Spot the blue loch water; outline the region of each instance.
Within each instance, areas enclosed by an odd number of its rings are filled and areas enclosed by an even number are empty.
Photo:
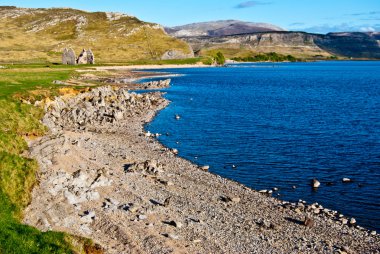
[[[351,62],[279,63],[238,64],[223,68],[166,69],[159,71],[185,75],[172,78],[172,87],[166,90],[165,97],[173,102],[165,109],[146,127],[150,132],[166,134],[158,138],[166,146],[178,149],[181,156],[201,165],[210,165],[211,172],[236,181],[258,190],[279,187],[279,192],[273,194],[284,200],[295,201],[302,199],[311,202],[317,202],[326,207],[337,210],[346,215],[354,217],[360,224],[372,229],[380,230],[380,62]],[[318,190],[312,190],[309,181],[316,177],[322,184]],[[342,183],[343,176],[352,179],[353,183]],[[180,120],[174,119],[176,114],[181,116]]]

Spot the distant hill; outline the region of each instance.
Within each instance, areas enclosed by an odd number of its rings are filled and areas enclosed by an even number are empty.
[[[251,33],[262,32],[281,31],[285,30],[275,25],[264,23],[259,23],[247,22],[236,20],[222,20],[220,21],[216,21],[196,23],[168,28],[165,28],[166,31],[174,36],[179,37],[205,36],[226,36],[230,35]]]
[[[340,33],[329,33],[326,35],[320,35],[314,36],[314,41],[320,48],[333,54],[343,56],[355,58],[365,58],[380,59],[380,32],[370,32],[366,33],[356,32],[342,32]]]
[[[78,55],[83,48],[91,48],[95,55],[97,62],[124,62],[143,59],[182,58],[192,56],[192,51],[186,43],[168,35],[160,25],[144,22],[135,17],[120,13],[90,12],[66,8],[40,9],[19,8],[8,6],[0,6],[0,62],[13,62],[60,61],[63,48],[72,47]]]
[[[380,59],[380,33],[362,33],[358,32],[354,33],[330,33],[326,35],[301,32],[281,31],[274,31],[270,32],[260,32],[240,34],[213,36],[179,36],[177,37],[189,43],[193,49],[196,55],[214,55],[218,51],[222,51],[227,58],[240,57],[246,57],[261,53],[275,52],[280,54],[289,55],[304,59],[321,59],[336,56],[347,58],[368,59]]]
[[[222,51],[228,58],[252,56],[256,54],[274,52],[287,55],[292,55],[299,58],[314,59],[318,59],[329,58],[333,56],[337,56],[349,58],[376,59],[380,58],[380,33],[376,32],[372,33],[349,32],[335,33],[330,33],[326,35],[287,31],[277,26],[271,24],[246,22],[235,20],[224,20],[218,21],[196,23],[169,28],[164,28],[168,33],[189,43],[196,55],[214,55],[218,51]]]

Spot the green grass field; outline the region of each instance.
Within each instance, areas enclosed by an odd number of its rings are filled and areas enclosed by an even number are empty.
[[[90,240],[72,236],[59,232],[41,232],[32,227],[21,224],[24,209],[30,202],[32,188],[36,183],[37,162],[22,155],[27,148],[24,136],[42,136],[47,129],[39,122],[43,114],[43,110],[28,104],[21,103],[22,98],[26,98],[31,101],[56,94],[58,89],[52,84],[52,80],[64,80],[71,76],[75,67],[59,66],[52,68],[39,65],[8,66],[4,69],[0,69],[0,188],[0,254],[13,253],[17,254],[44,253],[101,253],[94,246]]]

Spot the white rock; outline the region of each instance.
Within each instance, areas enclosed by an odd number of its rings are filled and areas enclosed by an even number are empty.
[[[104,187],[109,186],[111,185],[113,181],[107,178],[102,175],[91,185],[91,188]]]
[[[67,190],[64,193],[65,198],[68,200],[69,204],[75,204],[80,203],[86,201],[86,199],[84,198],[82,199],[74,194]]]
[[[91,235],[92,233],[92,231],[87,224],[82,224],[79,229],[81,233],[82,232],[84,235]]]
[[[98,200],[100,198],[100,194],[96,191],[89,191],[86,193],[86,197],[87,201],[91,201]]]
[[[200,169],[204,171],[208,171],[210,167],[207,165],[203,166],[201,166]]]
[[[179,236],[172,234],[168,234],[168,237],[172,239],[177,240],[179,239]]]
[[[144,220],[148,218],[147,217],[146,215],[138,215],[138,219],[140,220]]]
[[[124,116],[123,117],[123,112],[117,112],[114,114],[114,118],[117,120],[122,120]]]
[[[116,205],[116,206],[120,204],[121,203],[117,200],[112,198],[108,198],[108,200],[111,204]]]
[[[313,178],[312,183],[313,188],[318,188],[320,186],[320,182],[316,179],[314,179]]]
[[[86,211],[84,215],[82,216],[81,217],[81,221],[84,223],[92,223],[95,218],[96,215],[94,211]]]
[[[71,184],[76,187],[78,188],[82,188],[86,187],[90,184],[88,180],[88,175],[85,174],[81,172],[78,173],[74,178]]]

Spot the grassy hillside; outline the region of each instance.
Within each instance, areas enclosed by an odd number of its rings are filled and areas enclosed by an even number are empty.
[[[212,56],[216,54],[216,52],[222,52],[226,57],[231,59],[238,58],[243,58],[254,57],[258,55],[267,54],[274,52],[281,55],[290,55],[301,60],[326,59],[330,59],[332,55],[326,52],[320,50],[316,50],[311,48],[289,47],[259,47],[252,49],[243,46],[239,47],[228,45],[215,45],[217,46],[208,47],[202,49],[199,53],[200,56]]]
[[[92,13],[71,9],[29,9],[10,7],[0,7],[0,62],[60,62],[63,48],[72,47],[78,55],[82,48],[91,48],[94,53],[97,62],[124,62],[145,59],[159,59],[167,50],[177,50],[187,54],[192,53],[185,42],[168,36],[161,27],[155,24],[143,22],[134,17],[122,14],[98,12]]]
[[[90,240],[58,232],[41,232],[34,228],[21,223],[24,209],[30,202],[32,188],[37,183],[36,174],[38,170],[37,162],[27,157],[25,152],[28,147],[24,137],[36,137],[44,134],[46,130],[39,120],[43,114],[43,110],[26,103],[20,103],[24,99],[31,101],[60,93],[58,87],[52,84],[53,80],[64,80],[71,76],[75,67],[58,66],[53,68],[43,66],[18,66],[12,65],[0,70],[0,123],[0,254],[15,253],[19,254],[40,253],[66,253],[103,253]]]

